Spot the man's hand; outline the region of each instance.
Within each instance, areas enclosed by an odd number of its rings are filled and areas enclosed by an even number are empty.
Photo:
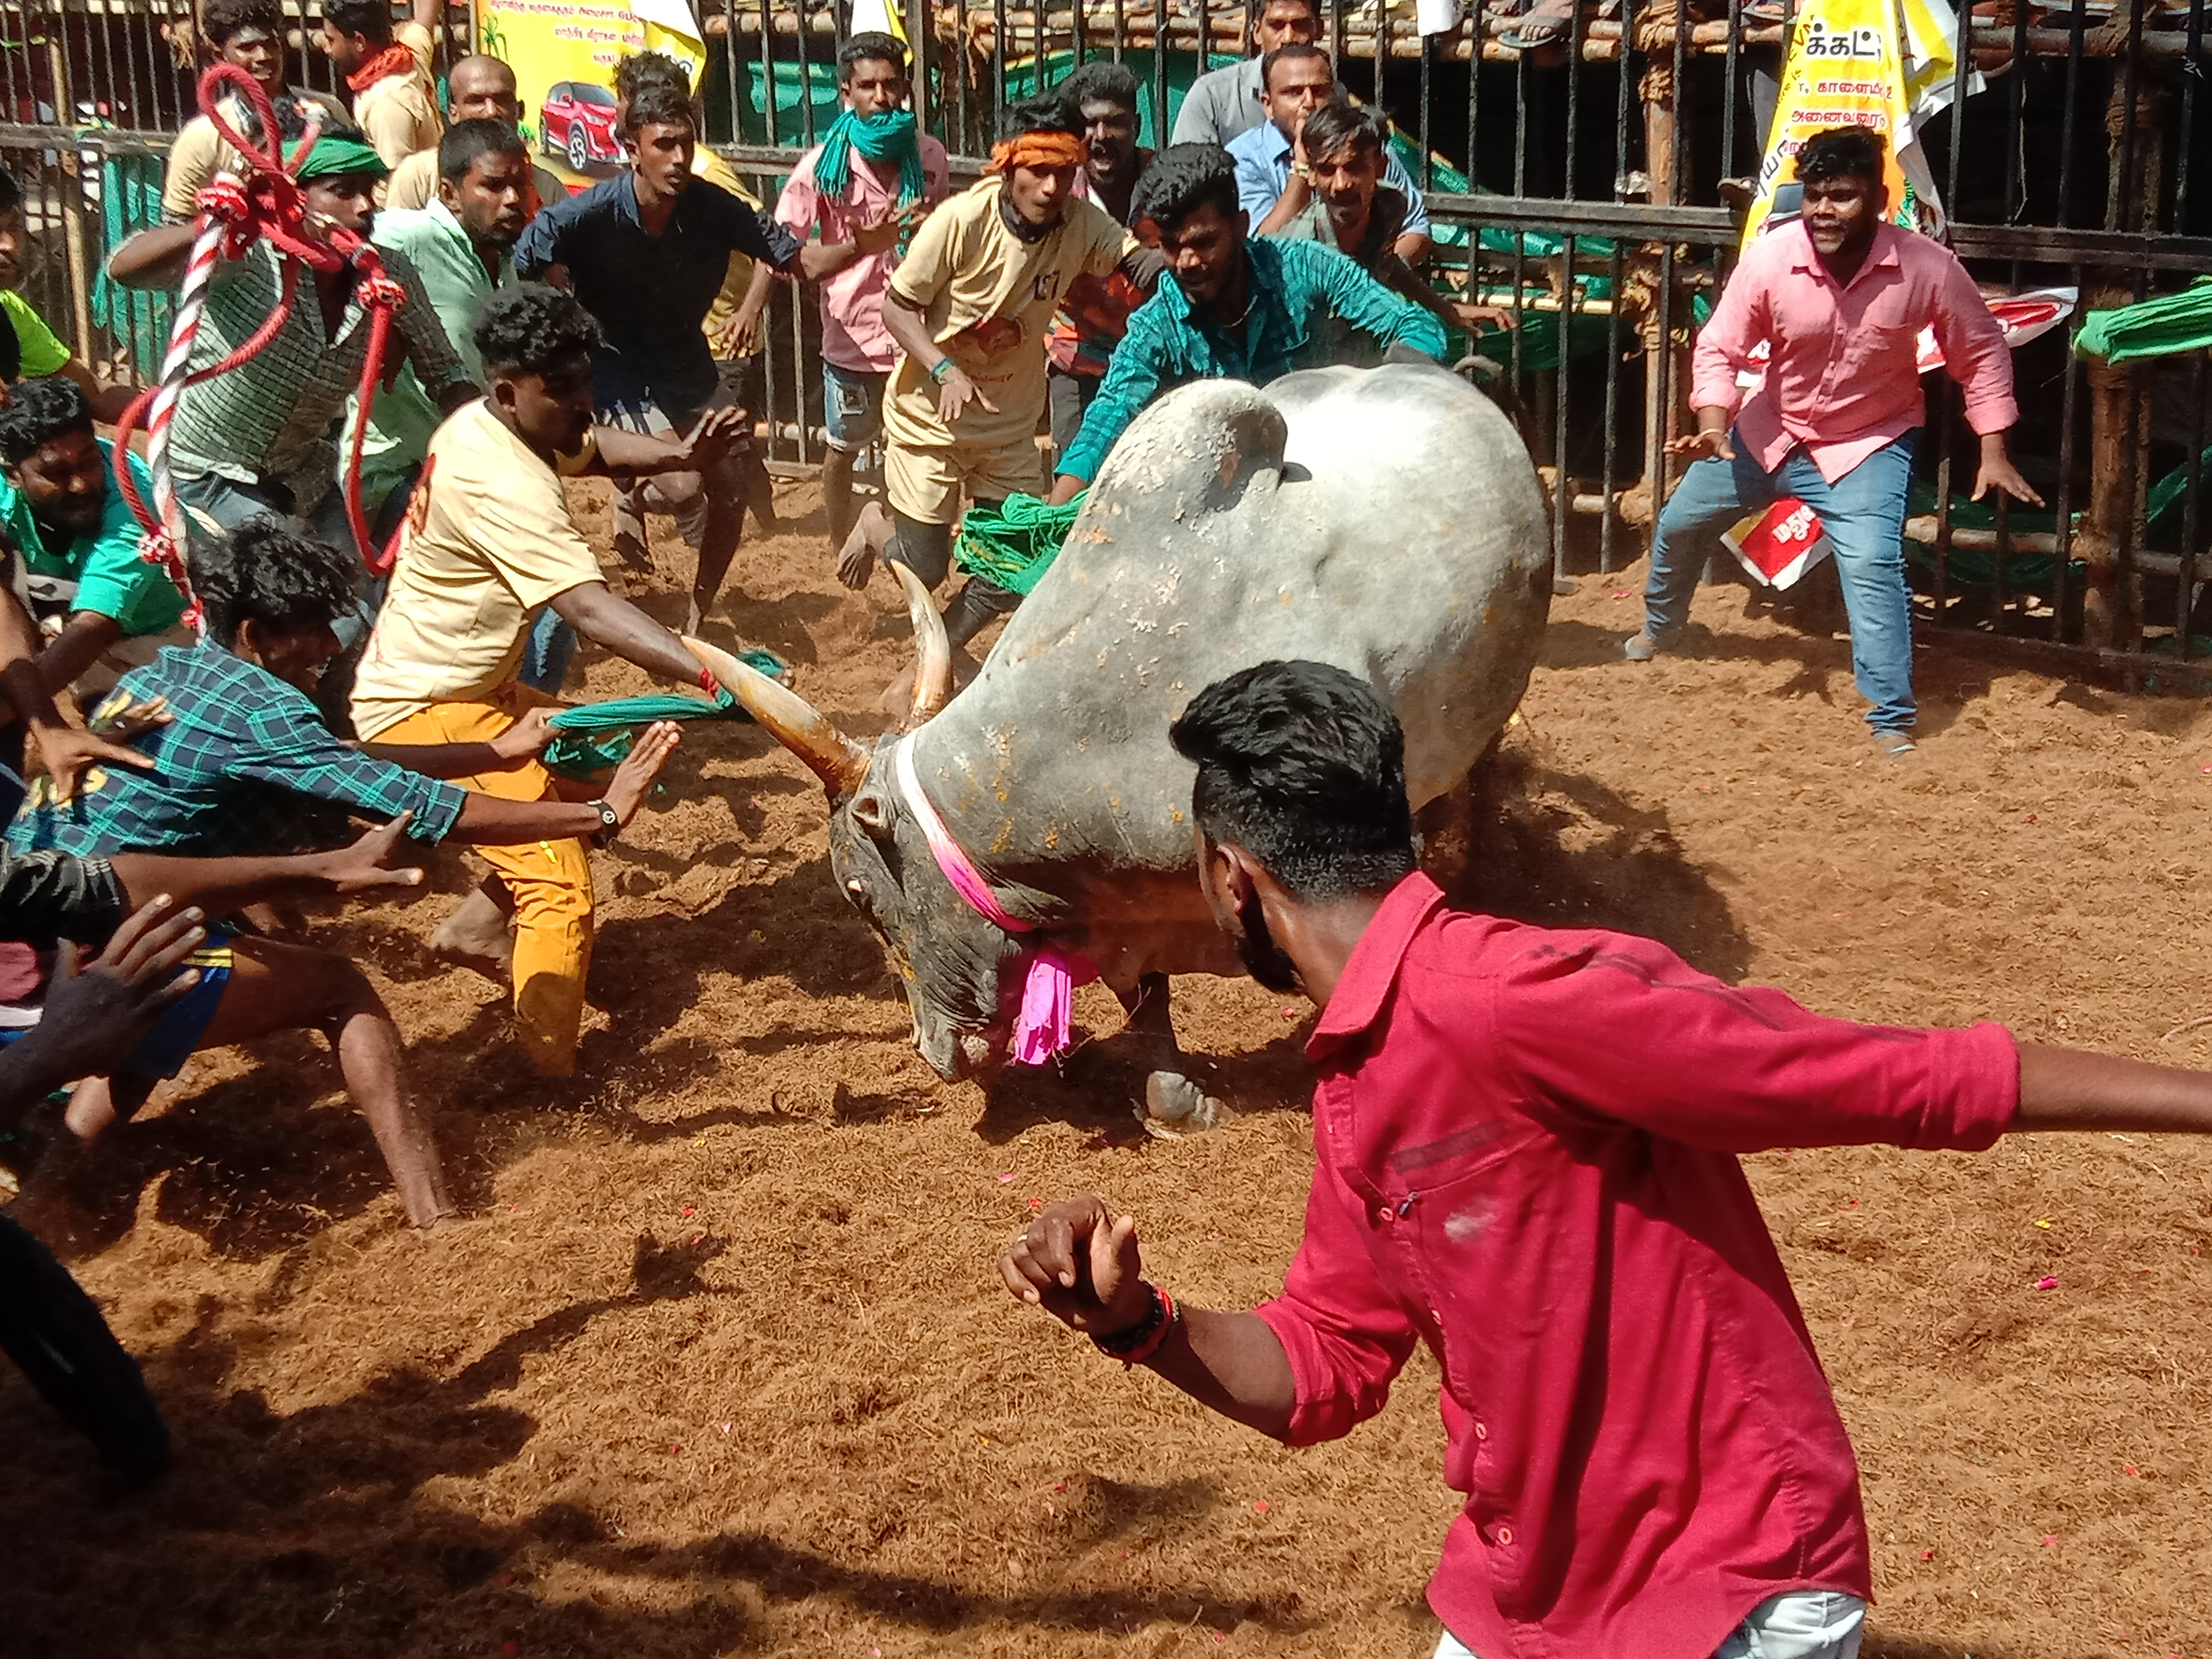
[[[751,357],[758,352],[763,343],[762,313],[741,305],[719,328],[711,343],[715,357],[725,361]]]
[[[1512,312],[1504,307],[1486,304],[1455,301],[1449,307],[1462,328],[1472,334],[1487,327],[1509,331],[1516,328],[1516,320]]]
[[[555,735],[550,722],[556,710],[545,707],[534,707],[525,711],[510,727],[491,740],[489,746],[502,759],[512,762],[535,759],[542,754]]]
[[[703,415],[680,444],[666,471],[699,471],[713,466],[732,450],[741,447],[749,438],[752,420],[751,412],[738,406],[713,410]]]
[[[861,258],[872,257],[891,251],[914,222],[916,210],[911,206],[904,211],[888,211],[875,222],[854,226],[853,239]]]
[[[1668,457],[1690,460],[1711,458],[1733,462],[1738,457],[1730,442],[1729,430],[1724,423],[1716,426],[1705,424],[1702,422],[1696,432],[1669,441],[1664,447]]]
[[[1076,1330],[1094,1336],[1132,1329],[1148,1315],[1151,1299],[1143,1285],[1135,1220],[1127,1215],[1115,1220],[1102,1200],[1090,1194],[1051,1204],[1027,1226],[1000,1262],[1002,1279],[1016,1299],[1042,1308]]]
[[[939,417],[949,428],[972,401],[988,412],[998,413],[997,406],[986,397],[956,363],[950,367],[939,386]]]
[[[417,866],[395,866],[392,861],[412,816],[411,810],[369,831],[346,848],[325,854],[323,873],[338,894],[349,894],[420,884],[424,872]]]
[[[1085,481],[1072,475],[1061,473],[1054,476],[1050,494],[1047,499],[1048,505],[1056,507],[1066,505],[1087,487]]]
[[[1985,434],[1982,440],[1982,454],[1972,499],[1979,502],[1991,489],[2000,489],[2017,501],[2039,507],[2045,504],[2042,497],[2029,485],[2009,459],[2004,434]]]
[[[96,766],[118,764],[151,771],[155,763],[152,757],[103,737],[63,724],[35,726],[33,729],[46,769],[53,779],[55,804],[64,804],[72,797],[82,775]]]
[[[648,726],[640,736],[615,774],[602,798],[617,813],[622,825],[626,827],[640,808],[650,787],[680,742],[680,732],[675,721],[658,721]]]
[[[18,1046],[35,1048],[40,1065],[57,1083],[111,1073],[167,1009],[198,983],[197,971],[175,972],[206,938],[201,911],[192,907],[168,915],[173,901],[164,894],[138,909],[119,927],[100,954],[80,970],[77,947],[64,941],[40,1024]]]
[[[126,744],[144,732],[168,724],[174,720],[165,696],[157,696],[126,705],[91,722],[88,729],[98,736]]]

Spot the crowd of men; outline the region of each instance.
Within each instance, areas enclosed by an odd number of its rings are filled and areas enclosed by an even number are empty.
[[[96,429],[125,405],[16,295],[22,203],[0,183],[0,527],[13,562],[0,610],[0,754],[15,792],[0,862],[1,1126],[71,1086],[19,1216],[61,1194],[86,1149],[201,1048],[295,1028],[325,1032],[416,1225],[453,1211],[395,1024],[358,965],[272,932],[254,908],[275,898],[410,884],[403,842],[473,846],[491,870],[434,943],[509,985],[520,1048],[544,1078],[574,1068],[595,922],[587,843],[627,825],[679,739],[674,722],[647,725],[602,787],[569,783],[544,764],[554,706],[579,637],[670,685],[726,696],[686,638],[719,604],[748,511],[774,522],[753,431],[761,320],[779,278],[803,284],[820,313],[826,520],[841,580],[860,588],[884,559],[943,593],[947,635],[963,647],[1020,599],[981,573],[951,588],[963,514],[1023,498],[1063,507],[1087,489],[1147,404],[1194,380],[1269,380],[1317,364],[1445,360],[1449,340],[1510,319],[1430,282],[1428,211],[1381,120],[1338,87],[1313,0],[1263,0],[1251,58],[1196,82],[1164,149],[1142,147],[1136,77],[1103,61],[1011,109],[983,179],[956,192],[943,147],[917,128],[902,43],[862,33],[838,53],[842,112],[765,210],[707,147],[686,72],[655,53],[624,58],[611,88],[629,167],[574,190],[533,162],[512,70],[476,55],[431,82],[430,3],[396,28],[385,0],[326,0],[319,41],[350,97],[292,86],[276,0],[204,0],[205,46],[258,82],[297,164],[303,237],[342,254],[365,242],[389,289],[334,257],[297,282],[265,240],[217,269],[191,365],[167,434],[202,636],[113,481],[117,465],[150,497],[144,465]],[[1321,665],[1268,663],[1200,692],[1172,736],[1195,767],[1206,896],[1256,977],[1319,1004],[1323,1168],[1287,1294],[1250,1315],[1191,1310],[1143,1279],[1133,1224],[1087,1196],[1046,1211],[1001,1264],[1008,1288],[1237,1419],[1296,1443],[1340,1435],[1376,1409],[1417,1340],[1443,1354],[1455,1480],[1473,1493],[1433,1589],[1449,1656],[1522,1650],[1837,1656],[1856,1651],[1869,1574],[1849,1448],[1731,1148],[1796,1140],[1983,1146],[2009,1128],[2212,1128],[2203,1080],[2014,1045],[2004,1033],[1869,1033],[1704,981],[1648,940],[1583,950],[1571,973],[1534,932],[1453,912],[1414,870],[1397,722],[1362,682]],[[1984,447],[1978,487],[2034,499],[2003,447],[2015,413],[2002,335],[1948,253],[1886,224],[1879,142],[1855,131],[1816,139],[1800,160],[1805,216],[1747,254],[1698,343],[1689,473],[1661,520],[1636,661],[1683,647],[1686,596],[1717,529],[1785,490],[1816,504],[1835,542],[1879,752],[1911,750],[1910,627],[1898,538],[1922,409],[1912,340],[1934,325]],[[234,217],[244,160],[204,118],[177,136],[161,224],[114,248],[106,271],[125,287],[175,288],[204,212]],[[680,634],[618,593],[570,511],[564,479],[611,478],[617,561],[651,574],[647,514],[670,515],[696,557]],[[0,1319],[0,1342],[33,1371],[68,1345],[99,1351],[98,1317],[11,1221],[0,1224],[0,1274],[46,1275],[38,1310]],[[125,1379],[84,1425],[127,1472],[159,1468],[159,1416]],[[1510,1226],[1419,1220],[1509,1136]],[[379,308],[398,295],[383,393],[358,404]],[[1592,1052],[1582,1014],[1591,1000],[1630,1010],[1617,1052]],[[857,507],[859,460],[882,453],[881,501]],[[1765,392],[1737,395],[1759,343],[1771,349]],[[231,96],[225,119],[256,143],[260,118]],[[336,852],[348,815],[378,826]]]

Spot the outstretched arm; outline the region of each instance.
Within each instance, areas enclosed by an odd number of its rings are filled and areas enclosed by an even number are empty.
[[[2020,1099],[2011,1131],[2129,1130],[2154,1133],[2212,1133],[2212,1073],[2172,1067],[2053,1046],[2020,1044]]]
[[[603,581],[570,588],[552,599],[550,607],[584,637],[653,674],[680,683],[711,689],[712,676],[673,634],[629,601],[614,594]]]
[[[196,218],[178,224],[156,227],[137,233],[117,247],[107,261],[107,274],[118,286],[137,289],[174,289],[181,281],[198,228]]]

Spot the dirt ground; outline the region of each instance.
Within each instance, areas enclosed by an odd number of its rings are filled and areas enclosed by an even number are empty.
[[[469,1213],[429,1235],[409,1233],[322,1046],[304,1037],[203,1056],[105,1152],[68,1257],[143,1365],[177,1436],[178,1468],[152,1492],[118,1492],[11,1370],[0,1366],[0,1516],[11,1559],[0,1652],[27,1656],[521,1656],[1299,1654],[1414,1659],[1437,1639],[1421,1590],[1455,1499],[1440,1484],[1433,1369],[1417,1357],[1384,1415],[1337,1446],[1292,1454],[1208,1415],[1008,1300],[992,1262],[1036,1200],[1091,1188],[1135,1210],[1158,1276],[1203,1304],[1243,1305],[1278,1288],[1310,1173],[1301,1004],[1219,980],[1178,981],[1178,1024],[1238,1109],[1226,1128],[1175,1142],[1146,1139],[1129,1116],[1133,1075],[1105,1043],[994,1090],[940,1085],[911,1053],[899,986],[828,876],[821,792],[754,727],[697,732],[671,770],[665,803],[597,860],[604,908],[580,1079],[563,1087],[526,1075],[490,981],[432,962],[423,943],[466,880],[456,862],[411,901],[319,918],[312,935],[369,963],[410,1041],[410,1062]],[[1746,615],[1740,589],[1704,593],[1705,653],[1632,669],[1613,655],[1636,618],[1632,578],[1613,575],[1561,599],[1475,845],[1479,896],[1514,914],[1650,932],[1725,978],[1777,982],[1825,1012],[1894,1021],[2006,1020],[2024,1036],[2212,1066],[2203,921],[2212,718],[2197,700],[2122,696],[1940,649],[1922,653],[1925,747],[1896,766],[1868,757],[1843,643]],[[1983,1158],[1849,1150],[1750,1160],[1863,1460],[1878,1591],[1870,1655],[2030,1659],[2212,1655],[2212,1147],[2100,1135],[2009,1144]],[[811,486],[782,491],[792,532],[746,546],[723,628],[783,653],[816,701],[859,732],[910,647],[889,584],[855,599],[831,581]],[[638,689],[638,676],[586,654],[578,669],[592,696]],[[657,614],[676,620],[680,557],[665,547]],[[1079,1018],[1109,1036],[1119,1014],[1092,987]]]

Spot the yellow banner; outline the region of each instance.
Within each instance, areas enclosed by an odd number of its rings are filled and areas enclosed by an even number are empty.
[[[523,103],[523,132],[552,172],[575,185],[588,184],[619,171],[626,158],[615,126],[613,68],[622,57],[648,50],[664,52],[683,64],[696,86],[707,58],[702,32],[687,0],[486,0],[478,9],[478,49],[507,61],[515,71]]]
[[[1808,0],[1796,17],[1754,200],[1747,216],[1743,240],[1747,246],[1778,209],[1794,216],[1796,200],[1796,161],[1805,142],[1821,131],[1853,125],[1863,125],[1884,137],[1888,155],[1885,171],[1893,222],[1907,229],[1934,229],[1941,219],[1917,153],[1899,15],[1893,0]]]

